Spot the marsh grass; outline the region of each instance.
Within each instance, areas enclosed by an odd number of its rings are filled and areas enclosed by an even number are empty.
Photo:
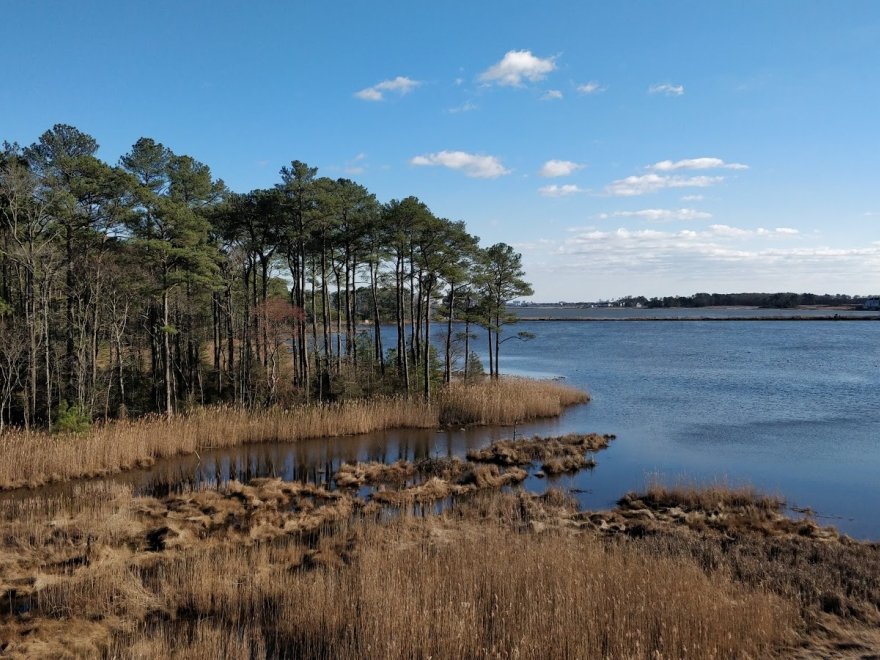
[[[656,478],[649,482],[644,493],[639,496],[642,501],[655,508],[662,507],[677,507],[687,510],[709,511],[727,509],[741,509],[745,508],[765,512],[779,512],[785,503],[781,497],[763,493],[749,485],[732,485],[722,481],[709,484],[703,484],[695,482],[679,481],[670,485],[664,484]]]
[[[799,625],[796,607],[760,587],[739,585],[721,572],[706,572],[693,560],[550,525],[541,533],[532,525],[539,519],[549,521],[572,507],[568,498],[556,491],[540,497],[521,493],[481,493],[448,513],[419,517],[402,510],[395,517],[349,514],[319,522],[307,530],[256,538],[250,532],[267,524],[284,527],[283,515],[306,515],[307,502],[321,496],[321,490],[271,479],[209,495],[201,491],[159,499],[133,497],[123,489],[79,489],[74,496],[43,501],[39,495],[0,508],[4,527],[1,592],[3,602],[26,602],[10,595],[13,580],[27,593],[27,612],[0,607],[0,646],[11,657],[54,657],[76,648],[79,655],[142,658],[292,657],[299,658],[368,657],[524,657],[761,657],[780,647]],[[151,548],[146,539],[156,528],[200,529],[181,543]],[[345,498],[342,494],[328,504],[334,508]]]
[[[495,441],[486,448],[467,451],[467,458],[472,461],[507,466],[525,466],[542,460],[542,469],[549,474],[558,474],[595,466],[595,461],[584,454],[588,452],[596,452],[607,448],[614,435],[584,434],[571,433],[563,436],[551,437],[536,436],[529,438]]]
[[[859,628],[877,632],[868,643],[868,650],[880,649],[880,544],[854,541],[832,527],[824,526],[809,518],[793,519],[784,514],[784,501],[779,497],[762,493],[749,486],[734,486],[721,482],[705,484],[682,482],[667,487],[654,479],[643,493],[630,493],[620,500],[616,509],[590,516],[601,530],[614,536],[638,538],[639,544],[666,556],[678,556],[695,561],[708,572],[723,571],[745,585],[766,587],[799,606],[802,619],[815,631],[829,629],[821,635],[838,639],[844,645],[859,637]],[[834,654],[833,644],[816,655]],[[829,628],[828,614],[834,619]],[[853,642],[856,652],[861,647]]]
[[[383,397],[332,404],[303,405],[285,409],[248,410],[230,407],[205,408],[173,418],[147,418],[103,424],[81,434],[50,434],[42,432],[10,431],[0,436],[0,489],[33,487],[52,482],[95,476],[150,465],[158,459],[196,453],[201,450],[272,441],[285,441],[366,433],[396,428],[433,428],[445,424],[506,424],[540,417],[558,415],[567,406],[588,400],[588,396],[579,390],[556,382],[513,378],[474,384],[456,384],[439,392],[432,403],[417,398]]]
[[[494,381],[484,381],[477,383],[454,383],[440,392],[438,399],[440,406],[440,423],[448,425],[466,425],[470,424],[487,425],[509,425],[524,422],[536,418],[557,416],[568,406],[589,401],[589,395],[581,390],[556,381],[509,377]]]

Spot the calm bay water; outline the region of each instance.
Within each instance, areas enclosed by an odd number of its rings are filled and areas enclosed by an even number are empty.
[[[640,487],[656,473],[663,479],[724,480],[734,484],[747,483],[784,496],[791,505],[813,508],[822,520],[858,537],[880,539],[880,323],[847,321],[707,322],[521,322],[518,327],[536,334],[534,341],[505,343],[501,370],[533,376],[558,376],[591,392],[593,403],[571,410],[558,420],[542,425],[541,432],[591,431],[616,433],[619,439],[597,457],[597,469],[562,480],[563,485],[590,491],[580,496],[584,505],[595,508],[605,507],[626,490]]]
[[[561,418],[519,426],[516,435],[579,432],[615,433],[618,439],[597,455],[596,469],[551,480],[530,476],[525,487],[541,492],[551,484],[574,491],[585,509],[609,508],[625,491],[643,488],[650,479],[749,484],[784,497],[791,506],[813,508],[822,524],[831,524],[858,538],[880,539],[880,323],[861,321],[683,321],[597,322],[523,320],[506,333],[524,330],[536,334],[531,342],[509,341],[502,346],[501,372],[528,376],[560,378],[591,393],[592,403],[571,408]],[[264,444],[203,452],[196,456],[158,462],[153,468],[115,476],[143,491],[219,482],[268,475],[326,483],[342,462],[416,460],[432,456],[463,456],[468,450],[514,434],[511,427],[439,431],[400,430],[353,437]],[[478,351],[486,345],[484,336],[473,342]]]

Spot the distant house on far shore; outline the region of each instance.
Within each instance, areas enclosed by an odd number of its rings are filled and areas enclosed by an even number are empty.
[[[880,298],[869,298],[864,301],[863,308],[865,310],[880,310]]]

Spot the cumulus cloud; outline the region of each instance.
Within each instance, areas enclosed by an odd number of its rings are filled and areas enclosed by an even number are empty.
[[[584,167],[584,165],[572,161],[551,159],[544,163],[539,171],[539,175],[546,178],[568,176],[574,172]]]
[[[654,173],[650,173],[642,175],[635,175],[614,181],[605,187],[605,193],[614,196],[636,196],[655,192],[669,188],[706,187],[719,183],[725,179],[721,176],[708,176],[702,175],[689,177],[661,175]]]
[[[545,78],[547,74],[556,69],[555,57],[541,58],[535,56],[528,50],[515,51],[511,50],[506,53],[502,60],[490,67],[479,76],[479,80],[484,83],[518,87],[523,85],[523,81],[536,82]]]
[[[599,82],[591,81],[586,83],[578,85],[576,88],[579,93],[586,95],[593,94],[605,91],[605,88],[598,83]]]
[[[672,246],[683,249],[696,246],[701,250],[711,244],[713,252],[724,252],[720,245],[741,240],[759,238],[778,238],[783,239],[799,236],[800,232],[792,228],[782,227],[769,229],[763,228],[740,228],[722,224],[713,224],[703,230],[684,229],[676,232],[651,229],[641,229],[635,230],[622,227],[612,231],[604,231],[593,228],[580,229],[572,228],[573,236],[565,241],[569,244],[577,244],[589,241],[624,242]]]
[[[685,159],[676,161],[666,160],[660,161],[650,166],[649,169],[663,172],[680,170],[685,169],[699,170],[704,169],[719,169],[742,170],[748,169],[748,165],[737,163],[727,163],[720,158],[710,157],[699,157],[701,158]]]
[[[540,298],[569,299],[593,299],[600,296],[620,296],[636,292],[650,296],[713,290],[725,291],[848,290],[858,289],[864,281],[876,281],[880,274],[880,241],[833,247],[822,244],[812,232],[802,233],[790,226],[749,228],[715,224],[696,228],[663,231],[656,227],[604,229],[595,226],[572,228],[567,236],[547,245],[537,245],[523,252]]]
[[[422,83],[419,81],[413,80],[404,76],[398,76],[395,78],[382,81],[371,87],[365,88],[355,93],[354,96],[360,99],[370,101],[380,101],[385,99],[384,92],[393,92],[402,96],[409,93]]]
[[[559,90],[549,90],[541,96],[541,100],[549,101],[550,100],[559,100],[563,99],[563,93]]]
[[[669,96],[679,96],[684,94],[684,88],[681,84],[676,85],[668,83],[657,83],[649,86],[648,91],[649,94],[659,94]]]
[[[748,229],[716,224],[701,230],[662,231],[654,229],[633,229],[623,228],[607,231],[591,228],[573,229],[572,235],[558,244],[554,252],[557,256],[565,255],[569,264],[576,264],[593,269],[631,270],[636,269],[640,272],[675,272],[690,279],[693,272],[719,272],[726,264],[735,269],[741,269],[744,264],[766,264],[773,261],[788,263],[830,257],[854,257],[858,255],[872,255],[880,267],[880,248],[875,246],[853,250],[833,250],[826,248],[794,247],[776,247],[772,245],[754,245],[766,240],[787,241],[799,239],[799,231],[786,227]]]
[[[561,197],[582,192],[584,191],[576,185],[571,184],[558,185],[554,184],[539,188],[538,191],[542,196],[549,197]]]
[[[744,277],[759,277],[769,281],[786,281],[790,278],[837,276],[851,277],[852,270],[880,272],[880,246],[872,245],[849,249],[841,249],[822,246],[786,246],[777,243],[803,239],[793,228],[747,229],[718,224],[701,231],[687,230],[668,232],[650,229],[636,230],[620,228],[608,232],[589,228],[576,231],[552,250],[551,262],[578,273],[595,272],[630,274],[634,271],[667,281],[695,282],[694,273],[701,273],[700,280],[715,279],[733,286]]]
[[[415,156],[410,160],[410,164],[417,166],[440,166],[461,171],[468,177],[493,179],[511,173],[502,164],[497,156],[473,154],[462,151],[450,151],[444,150],[439,152]]]
[[[621,211],[599,214],[599,219],[617,218],[621,217],[625,218],[630,217],[650,221],[666,221],[683,220],[687,221],[696,220],[706,220],[712,217],[711,213],[688,208],[682,208],[680,209],[645,209],[633,211]]]

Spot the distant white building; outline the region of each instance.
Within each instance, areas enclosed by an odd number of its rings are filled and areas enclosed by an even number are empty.
[[[868,310],[880,310],[880,298],[869,298],[865,300],[863,305],[863,309]]]

